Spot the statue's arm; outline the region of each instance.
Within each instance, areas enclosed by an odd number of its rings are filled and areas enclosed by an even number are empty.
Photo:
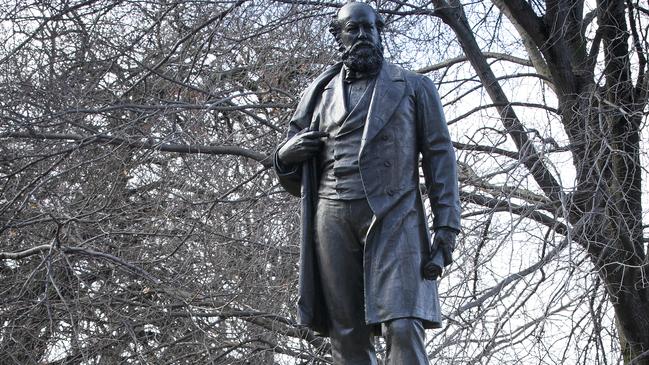
[[[276,148],[273,153],[273,166],[278,177],[280,183],[284,189],[292,195],[299,197],[301,193],[301,164],[286,164],[281,161],[278,156],[279,150],[295,135],[301,130],[300,126],[298,121],[292,119],[289,125],[287,136]]]
[[[301,196],[301,188],[302,162],[290,162],[293,161],[304,161],[314,155],[322,145],[322,137],[326,136],[326,133],[318,131],[317,119],[313,119],[313,113],[320,100],[322,88],[340,71],[342,64],[338,63],[328,68],[315,79],[303,93],[289,124],[287,135],[286,139],[275,149],[273,156],[273,164],[280,182],[286,191],[295,196]],[[278,158],[282,149],[281,155],[285,157],[291,156],[288,162]]]
[[[422,156],[422,167],[425,179],[426,189],[434,217],[433,226],[436,231],[440,229],[449,229],[457,233],[460,229],[460,206],[456,159],[439,96],[433,83],[428,77],[422,77],[416,89],[417,133],[418,146]]]

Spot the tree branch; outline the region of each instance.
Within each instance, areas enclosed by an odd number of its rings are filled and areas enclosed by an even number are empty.
[[[465,53],[470,60],[480,79],[500,114],[502,122],[516,146],[521,155],[521,161],[531,173],[534,179],[550,200],[559,200],[563,189],[547,168],[529,138],[526,130],[511,106],[512,105],[505,94],[480,49],[473,35],[472,30],[467,21],[461,5],[458,3],[452,6],[445,0],[434,0],[435,10],[445,23],[453,29]]]
[[[566,248],[575,237],[578,236],[577,232],[571,232],[571,235],[566,235],[562,241],[555,248],[549,252],[534,264],[521,271],[511,274],[476,299],[459,307],[451,316],[457,316],[469,309],[483,305],[486,300],[499,294],[507,286],[524,278],[540,269],[555,258],[562,250]],[[581,227],[581,224],[578,223],[573,230]]]
[[[481,105],[470,110],[461,115],[449,120],[446,124],[450,125],[454,124],[474,113],[478,111],[495,107],[499,110],[503,107],[507,108],[515,106],[528,107],[532,107],[542,109],[555,114],[558,114],[558,110],[543,104],[530,103],[522,102],[514,102],[504,101],[506,102]]]
[[[46,139],[53,140],[67,140],[88,143],[106,144],[138,149],[148,149],[166,152],[202,154],[221,155],[236,155],[249,158],[258,162],[267,168],[273,165],[268,155],[236,146],[215,146],[188,144],[178,144],[157,142],[133,141],[112,136],[101,134],[90,136],[84,136],[75,134],[27,132],[9,132],[0,134],[0,138]]]
[[[171,48],[167,55],[154,66],[150,70],[156,70],[169,60],[169,59],[175,52],[181,44],[185,42],[202,29],[213,23],[221,20],[235,9],[242,5],[247,0],[238,0],[237,2],[227,9],[210,18],[206,21],[190,30],[187,34],[178,40]],[[153,73],[149,71],[126,90],[121,96],[122,99],[131,92],[138,85],[149,76]]]
[[[8,259],[15,260],[21,259],[37,254],[47,251],[51,249],[52,245],[48,244],[37,246],[22,251],[16,252],[0,252],[0,260],[4,260]]]
[[[492,146],[478,145],[474,145],[456,142],[453,142],[453,145],[456,149],[463,150],[481,152],[498,154],[512,159],[517,160],[520,158],[520,154],[516,152],[509,151]]]
[[[514,3],[514,1],[498,0],[493,0],[493,2],[510,21],[514,26],[519,34],[530,58],[531,63],[538,73],[548,80],[547,85],[554,90],[554,86],[550,70],[540,50],[537,42],[544,38],[542,34],[544,27],[539,19],[530,7],[528,3],[523,1]],[[526,27],[531,24],[536,25],[530,29]]]
[[[461,192],[460,195],[461,199],[470,203],[501,211],[510,212],[523,217],[528,218],[547,227],[552,229],[558,233],[563,235],[567,235],[569,231],[569,227],[565,224],[560,222],[555,218],[538,211],[539,207],[535,205],[531,206],[521,206],[504,200],[486,197],[485,196],[473,193]]]
[[[525,38],[526,37],[533,41],[537,49],[540,49],[546,45],[547,39],[545,26],[542,20],[534,11],[529,2],[522,0],[495,0],[494,3],[512,22],[519,31],[523,31],[524,32],[520,35]]]
[[[66,254],[77,254],[101,258],[110,261],[127,268],[131,271],[138,274],[159,285],[159,280],[141,268],[125,261],[122,259],[113,255],[95,250],[90,248],[77,247],[61,246],[60,251]],[[47,244],[34,247],[18,252],[0,252],[0,260],[11,259],[21,259],[51,250],[57,244]]]
[[[417,70],[415,72],[422,74],[428,73],[434,71],[454,65],[459,63],[468,61],[468,58],[465,56],[460,56],[446,60],[439,63],[424,67]],[[530,67],[534,67],[530,60],[514,56],[507,54],[492,52],[483,52],[484,58],[490,58],[498,60],[502,60],[511,62],[525,66]]]

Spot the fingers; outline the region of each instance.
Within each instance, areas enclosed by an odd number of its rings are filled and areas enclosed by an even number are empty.
[[[286,164],[292,164],[299,163],[311,157],[320,151],[324,142],[322,138],[327,137],[328,133],[320,131],[308,131],[304,130],[293,136],[278,152],[278,156],[281,161]]]
[[[445,267],[449,265],[454,261],[452,256],[455,246],[455,234],[449,231],[448,233],[441,230],[435,233],[431,247],[431,255],[434,256],[440,249],[443,259],[443,263]]]
[[[448,246],[444,246],[443,249],[444,262],[446,266],[450,265],[453,261],[452,255],[452,251],[450,247]]]
[[[440,239],[439,244],[440,249],[442,249],[442,253],[444,258],[444,265],[446,266],[450,265],[453,261],[452,254],[455,248],[455,239],[456,237],[454,232],[447,230],[439,230],[437,235]]]
[[[436,235],[435,235],[433,239],[433,241],[431,245],[431,251],[430,249],[431,255],[434,255],[439,248],[440,246],[440,237]]]
[[[435,233],[431,247],[431,252],[435,252],[437,249],[442,248],[452,253],[455,247],[456,239],[456,233],[452,231],[445,229],[440,229]]]
[[[328,133],[319,131],[310,131],[297,135],[298,140],[296,144],[301,149],[309,152],[319,150],[324,142],[321,138],[328,136]]]
[[[330,135],[326,132],[322,131],[309,131],[307,132],[306,132],[299,134],[300,137],[310,139],[318,139],[323,137],[327,137]]]
[[[435,280],[441,276],[442,272],[442,268],[435,264],[431,261],[429,261],[424,265],[423,270],[423,275],[424,279],[429,280]]]
[[[300,146],[315,146],[319,147],[323,142],[322,137],[328,137],[328,133],[320,131],[309,131],[307,132],[299,133],[292,137],[293,142],[292,144]]]
[[[310,153],[319,151],[323,143],[322,141],[318,140],[305,139],[300,141],[296,144],[296,149],[297,149],[304,152],[308,152]]]
[[[318,138],[301,138],[298,143],[299,145],[310,146],[320,146],[320,145],[325,142]]]

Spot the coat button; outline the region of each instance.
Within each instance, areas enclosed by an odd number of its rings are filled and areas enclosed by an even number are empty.
[[[393,196],[395,192],[394,189],[390,188],[388,190],[387,188],[387,193],[389,196]]]
[[[383,134],[381,138],[384,142],[385,141],[389,140],[389,136],[387,134]]]
[[[389,167],[391,166],[391,162],[386,160],[385,162],[384,160],[384,166]]]

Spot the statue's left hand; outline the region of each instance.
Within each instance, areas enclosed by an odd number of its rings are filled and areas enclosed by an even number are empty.
[[[280,163],[287,165],[291,165],[302,162],[312,157],[319,152],[323,145],[323,138],[328,137],[328,133],[321,131],[310,131],[305,128],[287,141],[278,151],[277,155]]]
[[[440,262],[436,262],[434,259],[440,250],[443,258],[443,265],[446,266],[452,263],[452,254],[455,248],[457,231],[449,228],[441,227],[436,232],[431,247],[429,260],[425,264],[423,268],[423,275],[425,279],[431,280],[435,280],[441,275],[443,270]]]
[[[452,254],[455,249],[457,232],[450,228],[441,227],[436,230],[431,248],[431,255],[434,256],[438,250],[442,250],[442,252],[444,259],[444,266],[447,266],[453,262]]]

